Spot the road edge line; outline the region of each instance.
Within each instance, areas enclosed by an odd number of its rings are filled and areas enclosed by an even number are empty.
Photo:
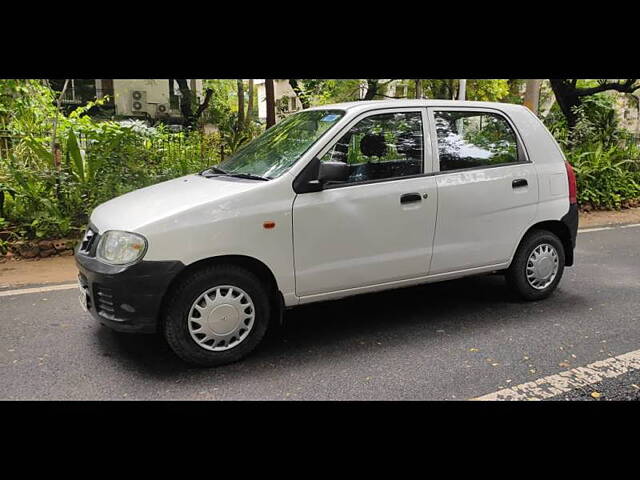
[[[17,289],[13,290],[0,291],[0,297],[8,296],[12,296],[25,294],[40,293],[52,291],[64,290],[76,288],[79,288],[77,282],[73,283],[40,287]]]
[[[614,378],[633,370],[640,370],[640,349],[594,362],[585,366],[578,367],[521,384],[513,387],[507,388],[470,399],[474,401],[500,401],[523,400],[543,400],[589,385],[597,383],[608,378]]]

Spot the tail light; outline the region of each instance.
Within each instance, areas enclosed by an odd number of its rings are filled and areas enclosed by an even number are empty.
[[[570,204],[577,204],[577,187],[575,173],[571,165],[565,160],[565,164],[567,172],[569,188],[569,196]]]

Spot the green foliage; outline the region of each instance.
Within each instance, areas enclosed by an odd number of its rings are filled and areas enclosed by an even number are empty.
[[[564,117],[556,104],[544,121],[564,150],[568,161],[573,165],[576,175],[579,203],[583,205],[589,204],[596,208],[619,209],[625,201],[640,198],[640,149],[636,140],[620,126],[614,107],[614,98],[607,93],[584,97],[582,104],[575,110],[578,120],[573,131],[569,131]]]
[[[3,140],[0,162],[0,254],[6,251],[8,240],[73,236],[83,229],[93,208],[107,200],[135,189],[204,169],[242,148],[264,129],[256,119],[258,103],[254,96],[252,118],[242,124],[238,122],[237,80],[206,80],[205,87],[214,90],[209,105],[201,118],[201,124],[214,124],[215,132],[206,134],[200,131],[172,133],[162,125],[150,127],[139,121],[98,121],[87,113],[103,104],[106,99],[96,100],[67,114],[56,111],[56,95],[45,80],[0,79],[0,134]],[[563,148],[577,175],[579,202],[601,208],[621,208],[626,200],[640,198],[640,152],[637,142],[618,123],[612,95],[598,94],[584,98],[578,112],[577,126],[570,132],[556,104],[544,121]],[[362,79],[297,80],[301,90],[312,106],[358,100]],[[471,100],[506,101],[520,103],[523,80],[471,79],[467,81],[467,98]],[[459,86],[456,79],[422,79],[421,84],[425,98],[452,98]],[[415,96],[415,80],[406,80],[409,98]],[[379,81],[380,93],[386,95],[386,88],[390,80]],[[580,87],[592,86],[595,81],[581,81]],[[53,143],[59,145],[59,152],[53,155]],[[56,139],[51,139],[55,123]]]
[[[504,79],[468,79],[466,96],[467,100],[482,101],[500,101],[510,93],[510,86],[508,80]]]
[[[238,121],[238,96],[236,80],[205,80],[205,88],[210,88],[213,92],[208,107],[201,117],[201,124],[210,123],[218,128],[217,138],[220,144],[219,149],[223,156],[227,156],[235,152],[243,145],[263,131],[263,127],[257,122],[257,99],[254,97],[254,109],[251,120],[247,121],[241,125]],[[248,98],[244,100],[248,105]],[[257,96],[255,90],[253,96]]]
[[[186,133],[170,133],[162,126],[152,128],[139,121],[116,122],[112,121],[97,122],[86,114],[89,110],[104,101],[91,102],[86,106],[78,108],[67,116],[61,113],[56,115],[53,93],[44,85],[32,80],[18,81],[0,80],[0,112],[4,113],[4,126],[11,136],[11,152],[0,160],[0,191],[3,198],[1,215],[11,235],[21,238],[61,237],[78,234],[84,227],[93,208],[103,202],[132,190],[165,180],[197,171],[220,161],[220,134],[206,135],[198,131]],[[55,144],[60,146],[61,153],[55,157],[51,152],[53,118],[58,120]]]
[[[640,198],[640,163],[636,146],[635,149],[635,158],[627,157],[629,149],[620,149],[616,146],[605,148],[601,143],[582,145],[581,147],[570,152],[569,161],[573,165],[577,180],[579,203],[584,204],[588,203],[598,208],[619,209],[625,200]]]

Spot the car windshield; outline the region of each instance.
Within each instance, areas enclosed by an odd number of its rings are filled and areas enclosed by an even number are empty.
[[[344,115],[344,111],[336,110],[310,110],[291,115],[266,131],[232,156],[218,165],[218,169],[228,174],[247,174],[272,179],[278,177],[288,170],[316,141]]]

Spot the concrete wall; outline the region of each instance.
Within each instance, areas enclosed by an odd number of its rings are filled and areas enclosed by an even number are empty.
[[[616,109],[621,125],[635,135],[640,136],[640,113],[638,107],[639,103],[630,98],[626,95],[618,93],[615,93],[616,97]]]

